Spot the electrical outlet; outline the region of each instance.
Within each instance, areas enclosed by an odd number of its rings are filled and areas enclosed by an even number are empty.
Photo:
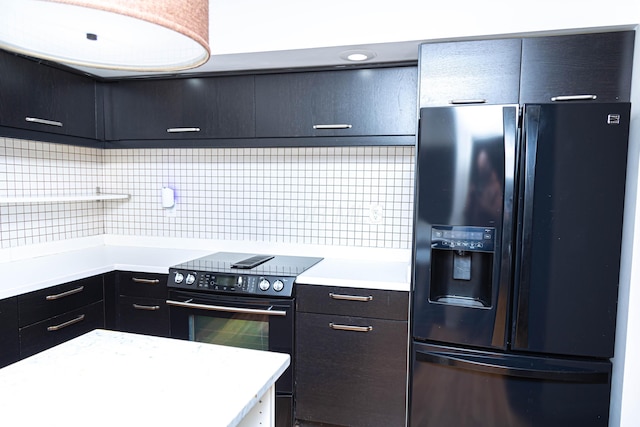
[[[384,221],[384,209],[383,205],[379,204],[374,204],[369,206],[369,223],[372,224],[382,224]]]

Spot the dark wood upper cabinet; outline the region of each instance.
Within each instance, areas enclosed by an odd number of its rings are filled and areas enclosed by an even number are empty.
[[[527,38],[523,39],[522,56],[522,71],[520,95],[520,103],[547,103],[558,97],[571,97],[580,96],[596,102],[626,102],[630,100],[631,77],[635,33],[631,31],[618,32]]]
[[[390,68],[324,71],[265,75],[256,76],[256,136],[269,138],[354,136],[415,135],[416,129],[417,67],[396,67]]]
[[[254,99],[254,76],[249,76],[189,78],[160,80],[126,80],[105,84],[105,131],[107,140],[132,140],[230,138],[251,138],[255,136]]]
[[[53,67],[0,50],[0,125],[10,127],[42,132],[96,139],[96,95],[94,79]]]
[[[518,100],[520,73],[521,39],[498,39],[457,42],[433,43],[421,44],[419,53],[420,73],[420,107],[443,106],[459,104],[516,104]]]

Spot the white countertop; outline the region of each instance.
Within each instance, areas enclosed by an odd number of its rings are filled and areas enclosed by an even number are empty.
[[[50,249],[44,252],[33,251],[33,257],[26,250],[16,259],[0,263],[0,299],[17,295],[115,270],[166,274],[171,266],[220,251],[227,251],[325,257],[322,261],[297,277],[297,283],[406,291],[410,291],[410,264],[402,252],[386,252],[391,255],[385,261],[385,251],[362,250],[360,258],[352,255],[357,250],[345,251],[340,249],[305,247],[289,247],[257,242],[216,242],[212,243],[174,242],[167,239],[136,239],[89,240],[65,250]],[[332,257],[326,257],[326,253],[331,253]]]
[[[296,283],[313,285],[336,286],[359,288],[367,288],[402,291],[410,291],[410,264],[406,262],[355,260],[350,260],[331,258],[324,258],[321,262],[298,276]]]
[[[0,403],[2,419],[13,425],[36,426],[140,426],[163,425],[188,426],[236,426],[287,368],[290,362],[290,355],[180,340],[101,330],[95,330],[58,346],[0,369]]]
[[[209,254],[209,251],[144,247],[126,246],[112,246],[102,245],[93,247],[3,263],[0,263],[0,295],[1,299],[88,277],[116,270],[167,274],[170,266]]]

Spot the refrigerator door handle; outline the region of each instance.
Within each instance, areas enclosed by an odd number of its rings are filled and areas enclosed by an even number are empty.
[[[502,111],[503,115],[504,165],[503,216],[502,221],[499,281],[496,299],[496,319],[492,339],[492,345],[497,348],[504,347],[506,342],[507,322],[509,318],[508,305],[510,299],[509,290],[511,282],[512,250],[512,242],[514,222],[513,217],[514,209],[516,146],[518,127],[518,106],[505,106]]]
[[[609,373],[595,370],[573,370],[562,367],[555,369],[527,366],[517,366],[509,361],[493,357],[488,357],[476,355],[433,351],[424,351],[416,350],[416,357],[417,361],[437,364],[472,371],[498,375],[531,379],[595,384],[596,383],[609,383]]]
[[[533,206],[538,137],[539,133],[540,106],[536,105],[525,106],[523,126],[523,169],[520,173],[524,183],[520,209],[520,232],[517,244],[520,252],[517,256],[519,268],[515,275],[514,296],[516,307],[513,336],[513,344],[515,348],[526,349],[529,343],[528,330],[530,285],[532,241],[533,215],[534,206]]]

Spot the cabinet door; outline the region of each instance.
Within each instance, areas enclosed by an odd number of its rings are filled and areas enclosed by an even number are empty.
[[[103,300],[91,304],[77,309],[42,321],[22,328],[20,330],[20,356],[24,358],[71,339],[97,328],[104,328],[104,317]]]
[[[307,285],[296,285],[297,312],[307,312],[356,316],[388,319],[395,320],[408,320],[409,292],[357,288],[353,288]]]
[[[169,336],[169,316],[168,307],[165,300],[161,300],[146,298],[141,298],[121,296],[119,300],[117,326],[117,330],[121,331],[167,337]]]
[[[106,139],[114,140],[191,139],[196,138],[253,138],[255,129],[253,104],[254,86],[253,76],[235,76],[229,77],[172,79],[168,80],[122,81],[105,85],[106,89]]]
[[[103,301],[103,288],[102,275],[91,277],[44,289],[32,292],[18,296],[19,318],[19,323],[21,327],[35,323],[67,312],[87,305],[99,301]]]
[[[521,50],[521,39],[500,39],[498,40],[486,40],[424,44],[420,46],[419,60],[420,78],[420,107],[478,103],[483,104],[514,104],[518,102]]]
[[[0,300],[0,368],[18,360],[19,358],[19,345],[18,324],[17,297]]]
[[[90,78],[38,63],[0,50],[0,124],[4,126],[96,139],[96,103],[95,82]]]
[[[294,73],[256,76],[256,137],[356,136],[375,135],[414,135],[416,131],[416,106],[417,72],[415,66],[394,68],[368,69]]]
[[[118,295],[116,330],[160,336],[169,336],[169,321],[168,308],[166,304],[167,294],[167,285],[168,275],[160,274],[133,272],[116,272]]]
[[[168,275],[164,274],[160,274],[133,272],[117,272],[117,281],[120,295],[161,299],[167,300],[167,285]]]
[[[523,39],[522,58],[522,77],[520,93],[520,103],[548,103],[559,97],[567,97],[580,96],[600,102],[629,101],[635,32],[631,31],[620,32],[529,38]]]
[[[374,427],[405,426],[408,328],[406,321],[396,321],[298,312],[296,326],[296,418],[307,421],[356,427]]]

